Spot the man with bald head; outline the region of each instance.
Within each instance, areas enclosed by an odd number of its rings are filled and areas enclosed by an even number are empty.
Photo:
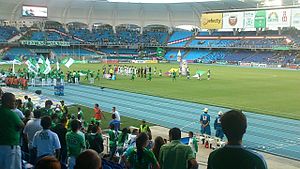
[[[16,105],[15,106],[16,100],[15,95],[11,93],[3,93],[2,97],[1,98],[1,102],[2,104],[0,108],[0,142],[0,168],[7,169],[21,169],[21,150],[19,144],[20,146],[20,132],[24,125],[20,118],[18,117],[16,113],[11,110],[11,109],[15,109]]]

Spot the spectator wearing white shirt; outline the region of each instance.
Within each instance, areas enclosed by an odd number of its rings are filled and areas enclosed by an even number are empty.
[[[116,111],[116,107],[112,107],[112,114],[115,114],[116,116],[116,120],[121,121],[120,119],[120,115],[118,111]]]
[[[43,128],[43,129],[39,131],[34,135],[33,142],[32,144],[33,148],[37,150],[37,159],[38,159],[44,156],[56,156],[57,159],[59,156],[61,146],[59,140],[58,135],[50,130],[51,124],[51,118],[48,116],[43,116],[41,120],[41,125]]]
[[[41,111],[37,109],[38,110],[34,110],[34,118],[33,118],[27,122],[23,131],[24,134],[26,139],[27,139],[28,143],[29,152],[30,156],[30,161],[33,165],[34,163],[36,158],[36,154],[34,150],[32,145],[34,136],[35,135],[37,131],[39,131],[43,129],[41,125],[41,118],[40,120],[41,115]]]
[[[17,99],[16,102],[16,108],[11,110],[16,113],[18,116],[18,118],[19,116],[22,121],[25,117],[23,113],[20,109],[22,109],[22,100],[21,99]]]

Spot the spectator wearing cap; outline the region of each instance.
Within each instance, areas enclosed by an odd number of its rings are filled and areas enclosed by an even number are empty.
[[[33,142],[32,144],[33,148],[37,151],[37,159],[39,159],[43,157],[44,156],[54,156],[57,158],[59,158],[60,150],[61,147],[58,135],[50,130],[51,124],[52,124],[51,119],[49,116],[43,116],[41,120],[41,125],[43,129],[39,131],[36,132],[33,138]]]
[[[211,135],[210,122],[210,115],[208,113],[208,108],[205,108],[203,111],[203,115],[202,113],[200,117],[201,131],[200,129],[201,134],[204,134]]]
[[[210,153],[208,160],[208,164],[207,169],[219,169],[230,168],[235,169],[239,168],[248,169],[267,169],[266,163],[264,159],[261,155],[257,153],[247,149],[242,146],[242,140],[243,136],[246,132],[247,124],[247,120],[245,115],[241,111],[237,110],[231,110],[223,114],[221,118],[221,124],[224,132],[228,140],[227,144],[222,148],[216,150]]]
[[[223,113],[221,112],[223,111],[220,111],[219,110],[218,115],[215,120],[214,123],[214,128],[216,131],[215,136],[219,138],[223,139],[224,135],[224,134],[221,123],[221,118]]]
[[[50,100],[46,100],[45,103],[45,107],[41,109],[42,113],[41,117],[42,116],[51,116],[54,112],[52,108],[51,110],[51,106],[53,105],[53,102]]]
[[[187,169],[190,164],[191,168],[196,168],[198,165],[196,159],[192,150],[190,146],[182,144],[180,140],[181,138],[181,132],[179,128],[171,128],[169,132],[169,139],[171,142],[167,144],[165,144],[161,147],[159,157],[159,161],[161,169]]]
[[[29,152],[30,158],[30,163],[33,164],[34,164],[36,158],[36,154],[34,150],[33,151],[32,141],[33,143],[33,138],[36,132],[41,130],[43,129],[41,125],[41,118],[40,120],[41,115],[41,111],[37,109],[36,111],[35,109],[33,113],[35,117],[28,121],[24,128],[23,132],[28,143]]]
[[[24,127],[24,123],[22,121],[11,109],[14,109],[16,100],[15,95],[11,93],[3,93],[1,99],[0,116],[1,114],[0,123],[0,168],[3,169],[21,169],[21,149],[19,145],[20,145],[20,130]]]

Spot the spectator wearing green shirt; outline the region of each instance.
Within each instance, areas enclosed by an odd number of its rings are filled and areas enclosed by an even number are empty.
[[[190,146],[182,144],[180,140],[181,138],[181,132],[179,128],[171,128],[169,132],[169,139],[171,142],[162,146],[160,150],[159,161],[161,168],[162,169],[180,169],[197,168],[197,164],[198,165],[193,152]]]
[[[125,143],[128,139],[128,134],[129,136],[128,131],[128,129],[127,128],[123,128],[122,131],[121,135],[120,133],[118,137],[117,151],[121,157],[121,155],[122,155],[125,149]]]
[[[0,116],[1,114],[0,123],[0,168],[3,169],[21,169],[21,149],[19,145],[20,145],[20,132],[24,125],[20,118],[12,111],[10,110],[15,108],[15,104],[16,100],[15,95],[11,93],[3,93],[1,99]]]
[[[79,133],[80,123],[78,120],[72,120],[70,125],[71,127],[71,131],[66,134],[66,141],[68,153],[69,159],[69,169],[73,169],[74,167],[76,158],[82,151],[86,147],[85,143],[85,139],[83,135]]]
[[[118,134],[115,130],[114,124],[110,124],[108,132],[107,132],[109,136],[109,150],[110,148],[109,156],[110,154],[109,158],[111,161],[116,152],[117,146],[117,142]]]
[[[31,98],[28,98],[28,103],[27,101],[26,108],[29,109],[32,113],[34,105]]]
[[[208,163],[207,169],[218,169],[229,168],[236,169],[240,168],[247,169],[267,169],[267,165],[262,155],[247,149],[242,146],[242,140],[243,136],[246,132],[247,124],[247,120],[245,115],[241,111],[237,110],[230,110],[224,114],[221,118],[221,122],[222,128],[228,140],[227,145],[224,147],[216,150],[209,154]]]
[[[103,153],[104,148],[103,143],[103,139],[102,135],[100,131],[100,128],[98,126],[94,125],[93,127],[92,125],[91,133],[88,133],[87,136],[87,141],[89,149],[92,149],[95,150],[99,155],[102,151]]]
[[[127,163],[128,168],[133,169],[151,169],[149,168],[159,169],[160,167],[158,162],[153,152],[152,151],[147,149],[146,147],[149,141],[148,136],[146,133],[140,133],[137,138],[136,141],[136,148],[128,154]]]
[[[54,103],[50,100],[46,100],[45,103],[45,107],[41,109],[42,113],[42,116],[51,116],[54,112],[52,108],[51,107],[53,104]]]

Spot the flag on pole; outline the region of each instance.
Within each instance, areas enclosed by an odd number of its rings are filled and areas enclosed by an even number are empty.
[[[28,69],[29,71],[34,73],[37,74],[38,73],[38,69],[36,65],[37,65],[37,63],[35,59],[29,58],[25,63],[28,67]]]
[[[74,62],[75,61],[71,58],[69,58],[65,64],[65,65],[68,69]]]
[[[45,62],[45,69],[43,73],[45,74],[49,74],[51,70],[51,64],[48,58],[47,58]]]
[[[56,69],[59,70],[60,70],[59,63],[57,60],[56,65]]]

